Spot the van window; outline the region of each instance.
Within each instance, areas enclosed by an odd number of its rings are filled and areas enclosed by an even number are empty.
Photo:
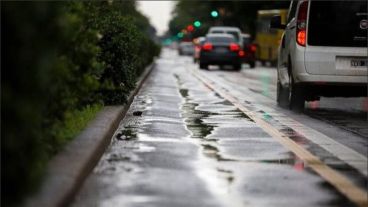
[[[293,0],[290,5],[288,16],[287,21],[288,24],[295,16],[296,10],[298,3],[298,1],[297,0]]]
[[[352,47],[367,47],[367,29],[361,29],[361,22],[367,19],[367,1],[344,1],[312,1],[310,7],[310,12],[308,24],[308,44],[318,46],[329,46]]]

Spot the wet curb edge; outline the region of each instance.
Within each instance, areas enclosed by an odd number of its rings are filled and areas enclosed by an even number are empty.
[[[117,128],[120,122],[124,117],[136,95],[156,65],[156,59],[152,64],[147,67],[137,82],[136,87],[130,94],[127,101],[127,104],[118,106],[107,106],[103,108],[81,133],[58,154],[50,161],[47,168],[45,177],[38,193],[37,193],[26,200],[25,206],[30,207],[37,206],[44,206],[53,207],[66,206],[71,203],[82,184],[98,162],[100,158],[109,144],[113,135]]]

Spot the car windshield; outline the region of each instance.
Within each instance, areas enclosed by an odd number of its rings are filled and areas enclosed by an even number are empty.
[[[209,37],[206,39],[210,42],[215,43],[229,43],[234,42],[234,38],[223,36],[219,36],[221,37]]]
[[[367,1],[334,1],[330,2],[324,1],[311,1],[308,34],[308,44],[311,45],[325,46],[366,47],[367,45],[367,30],[362,28],[362,23],[367,17]]]

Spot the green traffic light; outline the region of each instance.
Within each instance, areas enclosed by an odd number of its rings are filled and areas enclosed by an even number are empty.
[[[180,31],[177,35],[178,38],[183,38],[184,34],[181,32]]]
[[[199,27],[201,26],[201,22],[197,20],[197,21],[194,22],[194,26],[198,28]]]
[[[218,17],[219,13],[218,12],[214,10],[214,11],[211,12],[211,16],[214,17]]]

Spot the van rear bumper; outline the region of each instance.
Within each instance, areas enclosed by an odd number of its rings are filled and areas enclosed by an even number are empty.
[[[367,85],[368,81],[368,75],[362,76],[363,75],[357,76],[351,76],[331,75],[313,75],[306,73],[300,73],[295,75],[296,81],[296,82],[305,83],[309,83],[313,84],[314,83],[340,85],[358,84],[359,85]]]
[[[326,84],[317,84],[309,83],[307,84],[303,84],[304,86],[306,98],[308,101],[308,99],[313,100],[313,98],[317,96],[332,97],[368,97],[367,90],[367,84],[346,84],[342,83]]]
[[[306,93],[307,100],[313,100],[315,96],[336,97],[367,97],[368,95],[367,91],[368,81],[368,76],[341,76],[321,75],[299,74],[296,78],[298,79],[299,84],[303,85]]]

